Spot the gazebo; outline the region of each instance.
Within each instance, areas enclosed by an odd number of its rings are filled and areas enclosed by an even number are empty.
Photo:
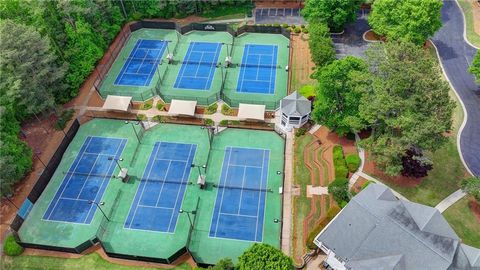
[[[296,91],[281,100],[280,107],[281,113],[282,113],[280,126],[286,131],[290,131],[294,128],[299,128],[305,124],[309,120],[311,111],[311,102],[299,93]]]

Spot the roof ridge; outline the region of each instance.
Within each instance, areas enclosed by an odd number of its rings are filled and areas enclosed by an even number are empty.
[[[406,232],[416,239],[425,246],[429,249],[431,250],[438,255],[443,259],[446,261],[452,263],[448,259],[425,243],[422,239],[419,238],[414,234],[408,230],[407,230],[396,221],[388,215],[385,217],[389,219],[404,231]],[[457,241],[458,240],[449,237],[441,236],[447,238]],[[405,200],[399,199],[399,201],[403,201]],[[434,234],[435,233],[427,232],[428,233]],[[457,249],[458,247],[458,242],[457,244]],[[404,204],[403,206],[405,207]],[[435,235],[437,235],[436,233]],[[413,217],[412,218],[413,220]]]

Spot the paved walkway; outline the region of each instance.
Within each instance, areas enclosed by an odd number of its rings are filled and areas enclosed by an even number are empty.
[[[314,195],[328,195],[328,187],[318,186],[307,185],[306,188],[306,194],[308,198],[310,198]]]
[[[460,189],[456,191],[443,200],[438,204],[434,207],[442,213],[443,212],[452,205],[467,195],[467,194]]]
[[[288,132],[286,137],[285,158],[284,180],[283,191],[283,209],[282,236],[281,243],[282,251],[289,256],[291,255],[291,242],[292,220],[292,197],[293,175],[294,145],[294,136],[292,132]]]

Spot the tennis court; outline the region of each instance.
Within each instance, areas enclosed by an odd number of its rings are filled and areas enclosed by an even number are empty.
[[[253,93],[272,94],[275,90],[275,81],[277,65],[277,58],[278,46],[273,45],[246,44],[244,50],[239,78],[237,86],[237,92]]]
[[[89,136],[85,140],[77,156],[67,172],[66,172],[62,182],[42,219],[53,221],[59,221],[89,224],[93,218],[97,208],[91,201],[99,203],[111,177],[115,169],[116,163],[114,159],[119,159],[127,140],[123,139]]]
[[[209,90],[218,64],[218,60],[220,52],[222,46],[221,43],[201,42],[191,42],[174,85],[174,88],[186,89]]]
[[[150,83],[158,65],[161,63],[163,54],[165,50],[167,43],[166,41],[158,40],[139,39],[128,57],[114,83],[115,85],[132,86],[148,86]]]
[[[258,242],[262,242],[265,201],[267,189],[267,182],[269,155],[269,150],[263,149],[242,148],[236,147],[226,147],[219,186],[219,190],[217,194],[210,232],[210,237],[226,238]]]
[[[167,142],[156,142],[152,151],[147,165],[125,223],[124,227],[128,229],[134,229],[165,232],[174,232],[175,230],[180,208],[181,206],[190,174],[191,166],[196,150],[196,145],[192,144],[175,143]]]

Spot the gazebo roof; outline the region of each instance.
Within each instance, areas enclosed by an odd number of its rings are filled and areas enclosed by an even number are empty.
[[[281,104],[280,107],[282,112],[289,116],[301,116],[299,117],[309,114],[311,111],[311,101],[310,101],[304,97],[297,91],[293,92],[293,93],[286,97],[281,100]]]

